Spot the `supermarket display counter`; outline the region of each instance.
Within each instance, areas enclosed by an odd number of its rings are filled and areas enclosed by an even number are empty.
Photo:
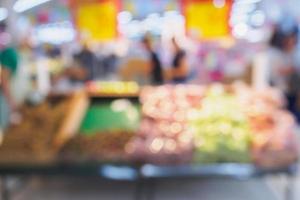
[[[104,84],[89,83],[88,91],[81,91],[63,98],[52,97],[39,105],[24,107],[23,112],[24,120],[22,124],[10,127],[0,147],[0,174],[3,180],[2,189],[2,199],[9,199],[10,190],[6,183],[7,178],[11,176],[97,176],[107,180],[120,181],[133,181],[137,185],[135,193],[136,199],[154,199],[155,183],[163,179],[180,178],[196,179],[215,178],[231,178],[239,180],[254,178],[261,178],[269,175],[282,174],[287,177],[286,194],[286,200],[292,200],[293,178],[297,171],[298,153],[294,130],[294,121],[290,114],[284,110],[281,96],[275,91],[271,89],[263,93],[254,90],[243,85],[224,86],[219,84],[210,86],[186,85],[167,85],[155,87],[146,87],[140,90],[135,84],[109,83]],[[121,87],[125,92],[119,91]],[[97,90],[106,91],[102,93]]]

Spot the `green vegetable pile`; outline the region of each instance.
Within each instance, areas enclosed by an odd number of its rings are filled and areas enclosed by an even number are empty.
[[[250,162],[250,130],[249,124],[246,116],[238,104],[234,95],[224,91],[219,88],[211,88],[203,100],[202,106],[193,110],[191,114],[192,131],[194,132],[195,150],[194,157],[194,161],[198,163],[236,162]]]

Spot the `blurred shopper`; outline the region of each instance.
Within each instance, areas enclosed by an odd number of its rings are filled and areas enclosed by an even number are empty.
[[[149,67],[151,75],[151,83],[154,85],[158,85],[163,84],[163,75],[161,63],[159,58],[157,54],[154,50],[152,45],[151,40],[149,37],[145,36],[142,41],[143,44],[145,48],[148,53],[149,57]]]
[[[0,83],[0,127],[4,129],[8,125],[11,115],[9,114],[17,110],[17,106],[15,100],[11,92],[11,83],[13,78],[17,71],[18,65],[18,54],[15,48],[11,46],[10,42],[11,40],[10,35],[6,31],[6,26],[3,22],[0,26],[0,78],[1,76]]]
[[[284,23],[275,27],[274,32],[270,41],[270,47],[267,52],[260,56],[258,64],[254,67],[256,67],[254,76],[256,76],[260,85],[271,85],[278,88],[286,95],[288,102],[288,109],[293,112],[298,119],[300,119],[300,108],[297,104],[297,100],[300,93],[300,79],[299,72],[300,66],[299,59],[297,51],[298,35],[298,28],[296,24],[288,26]]]
[[[73,60],[71,64],[59,73],[54,75],[52,75],[51,79],[52,87],[51,92],[54,93],[68,93],[83,87],[84,83],[95,79],[96,75],[95,68],[96,70],[96,64],[97,59],[94,53],[88,48],[87,44],[84,44],[79,52],[73,55]]]
[[[74,78],[78,79],[82,79],[82,81],[89,81],[95,79],[94,74],[95,76],[95,72],[97,61],[97,59],[94,53],[89,49],[87,44],[84,44],[82,48],[78,53],[74,55],[75,65],[77,65],[72,67],[77,67],[77,69],[74,69]]]
[[[172,66],[170,76],[171,74],[171,79],[173,83],[185,83],[187,80],[189,75],[189,71],[188,67],[187,60],[186,52],[182,49],[180,47],[175,38],[171,38],[173,39],[171,40],[174,51],[174,56],[172,62]]]

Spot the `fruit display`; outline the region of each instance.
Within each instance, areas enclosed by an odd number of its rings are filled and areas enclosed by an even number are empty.
[[[187,115],[190,109],[200,104],[205,91],[205,87],[194,85],[175,85],[177,86],[169,85],[154,87],[145,87],[141,92],[140,96],[140,100],[142,104],[142,113],[144,116],[159,120],[167,120],[183,122],[187,120]]]
[[[272,88],[268,88],[263,91],[258,91],[243,84],[223,85],[217,84],[207,86],[181,85],[173,86],[169,85],[154,87],[147,87],[142,90],[140,98],[142,105],[142,120],[138,134],[126,146],[126,150],[132,159],[155,164],[177,164],[193,162],[200,163],[236,162],[237,163],[252,162],[261,167],[268,168],[285,166],[296,161],[298,154],[294,131],[295,122],[291,114],[283,109],[285,103],[280,92]]]
[[[138,160],[142,162],[148,162],[158,164],[176,164],[187,163],[191,161],[193,152],[192,133],[189,129],[187,122],[188,122],[188,111],[193,107],[197,106],[201,101],[202,96],[201,91],[204,89],[200,86],[196,86],[190,85],[189,86],[179,85],[175,86],[167,85],[168,86],[150,87],[146,87],[141,91],[142,113],[143,118],[137,136],[126,146],[126,150],[133,160]]]
[[[194,161],[198,163],[236,162],[248,162],[251,160],[249,151],[250,143],[250,127],[248,123],[247,116],[243,114],[241,106],[237,104],[235,96],[225,91],[223,87],[219,85],[216,85],[209,88],[201,103],[200,107],[191,111],[190,118],[191,122],[191,127],[194,133],[194,144],[195,146]]]
[[[66,113],[66,109],[69,105],[69,101],[68,98],[59,98],[55,99],[49,99],[41,104],[33,106],[34,105],[24,105],[21,109],[22,123],[16,125],[12,125],[5,131],[3,141],[0,147],[0,163],[17,163],[40,162],[48,162],[53,160],[55,156],[55,148],[53,148],[54,139]]]
[[[98,133],[91,135],[79,134],[66,143],[66,145],[62,148],[61,153],[61,158],[64,161],[80,162],[89,161],[108,161],[115,162],[126,161],[125,146],[132,137],[134,135],[133,132],[119,131],[104,132]]]
[[[283,109],[284,102],[281,94],[277,90],[270,88],[263,91],[256,91],[250,88],[247,88],[243,86],[239,86],[236,90],[236,94],[238,101],[242,106],[243,112],[247,115],[251,130],[252,136],[251,150],[253,162],[260,167],[269,168],[275,166],[280,167],[296,161],[298,156],[297,140],[294,132],[295,130],[295,121],[291,114]]]
[[[82,118],[76,118],[76,124],[64,119],[67,113],[71,104],[78,109],[84,107],[75,102],[71,103],[68,97],[47,100],[41,104],[24,106],[21,110],[22,122],[18,125],[12,125],[4,135],[4,139],[0,149],[0,163],[19,162],[47,162],[57,159],[68,162],[116,162],[149,163],[161,165],[223,163],[252,163],[261,168],[274,168],[286,166],[297,161],[298,155],[297,140],[294,132],[295,128],[295,122],[291,114],[284,109],[285,102],[282,94],[273,88],[267,88],[263,91],[259,91],[239,83],[240,84],[227,85],[215,84],[206,86],[194,85],[166,85],[154,87],[144,87],[140,92],[140,103],[136,98],[91,96],[86,109],[81,109]],[[62,142],[63,146],[58,153],[57,149],[53,148],[58,130],[63,133],[70,128],[61,129],[61,124],[65,121],[73,127],[77,127],[77,135],[67,134],[67,139]],[[113,91],[106,90],[107,94]]]
[[[194,115],[193,127],[195,132],[195,145],[196,149],[195,157],[196,161],[200,161],[239,162],[251,161],[260,167],[269,168],[285,166],[296,161],[298,154],[294,131],[295,129],[295,123],[292,115],[283,109],[284,103],[283,96],[279,91],[272,88],[268,88],[263,91],[255,90],[243,84],[237,84],[227,87],[220,85],[215,85],[210,88],[202,101],[202,104]],[[209,149],[211,154],[207,155],[207,149]]]
[[[110,161],[115,162],[126,161],[125,146],[132,137],[139,126],[140,117],[139,108],[140,106],[137,100],[132,100],[121,98],[99,98],[97,97],[92,99],[90,104],[86,111],[78,131],[78,134],[66,143],[61,152],[61,159],[64,161],[85,162],[83,161],[92,162],[99,162]]]
[[[265,118],[265,125],[258,126],[255,119],[249,123],[254,127],[252,128],[253,134],[252,150],[253,160],[258,166],[266,168],[270,168],[274,166],[280,167],[292,163],[296,161],[298,156],[298,148],[297,139],[294,133],[294,120],[290,114],[284,111],[276,111],[271,114]]]
[[[105,82],[97,81],[93,81],[88,83],[87,82],[86,87],[87,91],[91,94],[100,95],[137,95],[139,91],[139,87],[137,83],[135,82]]]

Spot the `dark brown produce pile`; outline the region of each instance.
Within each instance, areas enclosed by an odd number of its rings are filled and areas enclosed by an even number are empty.
[[[65,161],[81,162],[84,161],[110,161],[114,162],[121,161],[126,161],[126,157],[125,146],[134,135],[132,132],[120,131],[112,131],[110,132],[103,132],[91,135],[87,135],[79,134],[70,140],[63,148],[61,152],[61,158]]]
[[[23,164],[40,162],[42,163],[51,161],[55,156],[55,151],[53,147],[53,141],[56,134],[63,121],[69,101],[65,99],[55,102],[51,101],[47,101],[39,105],[35,106],[25,105],[22,107],[20,112],[22,116],[22,123],[9,127],[5,133],[2,144],[0,147],[0,162],[9,164],[14,163],[25,163]]]

